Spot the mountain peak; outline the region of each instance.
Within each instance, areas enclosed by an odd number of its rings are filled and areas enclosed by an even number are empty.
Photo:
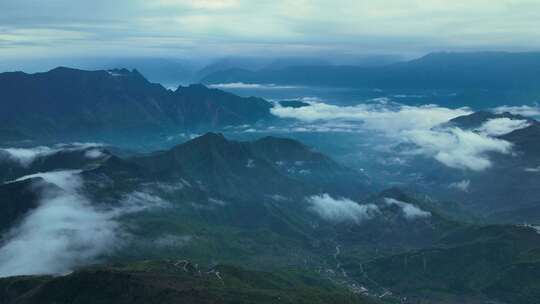
[[[79,69],[73,68],[72,68],[64,66],[59,66],[57,67],[52,69],[45,73],[60,73],[77,72],[82,72],[84,71]]]
[[[452,126],[456,126],[462,128],[468,129],[472,129],[480,127],[481,125],[489,120],[494,119],[507,118],[513,120],[524,120],[530,123],[536,123],[536,121],[534,120],[520,115],[512,114],[508,112],[499,113],[495,113],[487,111],[478,111],[471,114],[460,116],[452,119],[447,123]]]
[[[287,147],[292,149],[309,150],[304,144],[296,140],[288,138],[283,138],[272,136],[267,136],[255,141],[255,144],[270,146],[276,146]]]
[[[231,141],[227,140],[223,134],[221,133],[208,132],[203,135],[186,142],[177,146],[172,149],[175,150],[180,150],[188,148],[195,149],[202,152],[204,151],[207,152],[215,149],[219,150],[231,143]]]
[[[90,71],[59,67],[47,72],[31,74],[17,73],[0,73],[0,98],[3,102],[0,117],[3,129],[24,130],[25,137],[61,136],[86,135],[107,130],[121,130],[127,134],[141,130],[150,133],[171,128],[188,129],[192,130],[225,126],[249,124],[272,117],[270,113],[271,104],[263,99],[249,98],[242,97],[216,89],[209,89],[202,85],[195,85],[180,88],[174,93],[159,84],[151,83],[136,70],[120,69]],[[0,132],[0,138],[8,136],[4,132]]]
[[[213,142],[221,142],[228,141],[222,133],[221,133],[208,132],[203,135],[194,139],[193,141]]]
[[[125,68],[121,68],[106,70],[94,70],[96,71],[84,70],[61,66],[60,66],[46,72],[44,73],[38,73],[41,75],[53,75],[65,77],[79,77],[92,76],[101,78],[102,77],[118,77],[123,79],[127,79],[148,82],[146,78],[140,73],[135,69],[131,70],[131,71]]]

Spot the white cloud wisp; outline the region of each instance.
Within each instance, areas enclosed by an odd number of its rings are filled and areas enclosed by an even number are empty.
[[[325,220],[334,223],[349,223],[358,224],[365,220],[369,219],[379,212],[378,206],[371,204],[365,204],[363,205],[346,198],[335,199],[328,194],[322,194],[307,198],[307,200],[310,204],[310,210]]]
[[[36,177],[40,177],[48,184],[41,194],[40,205],[35,209],[29,212],[20,224],[7,233],[0,249],[0,277],[23,275],[48,274],[64,274],[70,272],[75,267],[91,263],[119,248],[126,236],[118,220],[120,216],[130,213],[138,212],[148,208],[163,207],[164,203],[161,199],[145,194],[137,193],[127,196],[117,207],[104,209],[94,206],[90,201],[81,191],[83,181],[79,171],[55,171],[57,172],[40,173],[22,177],[18,181]]]
[[[467,108],[450,109],[434,105],[410,106],[386,102],[362,104],[351,106],[340,106],[328,104],[318,101],[309,101],[309,106],[297,108],[276,105],[272,110],[272,114],[282,118],[294,119],[305,124],[303,128],[307,130],[347,131],[368,134],[373,137],[379,135],[395,145],[402,143],[412,144],[413,148],[400,152],[408,155],[420,155],[432,158],[448,167],[467,170],[480,171],[489,168],[492,164],[489,157],[489,153],[498,153],[507,154],[511,152],[512,145],[508,142],[494,137],[527,126],[527,122],[522,120],[496,119],[486,122],[480,130],[465,130],[455,127],[440,127],[444,123],[454,118],[473,113]]]
[[[483,134],[490,136],[499,136],[510,133],[515,130],[522,129],[530,126],[530,123],[526,120],[512,119],[504,117],[500,118],[491,119],[485,122],[481,127],[476,130]]]
[[[85,157],[92,159],[103,157],[105,155],[100,148],[103,147],[103,144],[95,143],[74,143],[70,144],[59,144],[52,147],[45,146],[41,146],[30,148],[0,148],[1,153],[7,156],[7,159],[19,163],[21,166],[26,167],[30,166],[37,158],[49,156],[63,151],[68,152],[88,150],[85,153]]]
[[[384,200],[387,205],[393,205],[398,206],[401,210],[403,214],[404,217],[409,220],[413,220],[423,218],[427,218],[431,217],[431,213],[427,211],[425,211],[414,205],[409,203],[404,202],[391,198],[385,198]]]

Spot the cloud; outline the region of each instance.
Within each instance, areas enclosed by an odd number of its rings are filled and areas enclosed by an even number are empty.
[[[234,83],[212,84],[208,86],[212,88],[225,89],[276,89],[280,90],[285,89],[291,89],[300,88],[297,86],[288,86],[284,85],[268,84],[249,84],[240,82],[236,82]]]
[[[479,132],[489,136],[498,136],[510,133],[512,131],[528,127],[531,124],[526,120],[517,120],[508,118],[499,118],[491,119],[487,121],[480,127],[476,130]]]
[[[99,158],[106,155],[99,148],[104,146],[98,143],[72,143],[70,144],[59,144],[52,147],[45,146],[41,146],[30,148],[0,148],[0,152],[6,155],[8,159],[17,162],[24,167],[29,167],[35,159],[52,155],[63,151],[66,152],[82,151],[88,149],[92,149],[85,152],[85,157],[92,159]]]
[[[363,221],[372,218],[379,211],[378,207],[372,204],[367,204],[361,205],[349,199],[344,198],[336,199],[332,198],[329,194],[322,194],[306,198],[310,205],[309,209],[325,220],[336,223],[351,223],[358,224]]]
[[[310,101],[308,106],[297,108],[289,107],[285,107],[278,105],[271,109],[272,114],[282,118],[293,118],[305,122],[319,122],[323,121],[338,122],[342,124],[347,123],[350,127],[367,129],[394,134],[399,131],[419,129],[428,129],[450,120],[459,116],[471,114],[470,110],[466,108],[452,109],[441,107],[434,105],[411,106],[389,103],[386,101],[370,104],[366,103],[353,106],[341,106],[333,105],[321,102]]]
[[[179,182],[170,183],[158,182],[149,182],[141,184],[144,186],[145,191],[151,192],[155,192],[157,190],[167,193],[173,193],[181,190],[185,188],[186,187],[190,187],[189,183],[183,179]]]
[[[413,148],[403,151],[402,155],[420,155],[433,158],[448,167],[478,171],[488,169],[492,164],[489,158],[489,153],[510,153],[512,145],[508,142],[491,136],[514,129],[524,127],[526,122],[519,120],[496,119],[488,122],[482,126],[481,132],[476,132],[454,128],[442,128],[440,125],[456,117],[472,113],[468,108],[451,109],[434,105],[416,106],[408,106],[390,102],[386,100],[376,100],[375,103],[360,104],[353,106],[340,106],[327,104],[319,101],[309,101],[309,106],[299,108],[287,107],[276,105],[272,110],[273,115],[283,118],[296,119],[300,124],[289,129],[296,132],[355,132],[367,134],[372,138],[379,134],[387,142],[413,144]]]
[[[256,167],[255,161],[252,159],[248,159],[246,163],[246,167],[251,169]]]
[[[85,157],[91,159],[97,159],[102,157],[106,155],[105,154],[104,152],[98,149],[90,149],[85,152]]]
[[[526,172],[532,173],[536,173],[540,172],[540,166],[536,167],[532,167],[526,168],[523,170]]]
[[[511,152],[512,144],[506,141],[486,136],[470,131],[463,130],[459,128],[450,128],[439,130],[415,130],[404,133],[408,141],[418,146],[416,150],[410,151],[406,153],[420,154],[432,157],[443,164],[452,168],[473,170],[474,171],[481,171],[489,168],[492,164],[488,156],[489,153],[498,153],[507,154]]]
[[[30,165],[37,157],[49,155],[55,153],[55,150],[44,146],[29,148],[10,148],[0,149],[1,151],[5,152],[10,159],[19,163],[21,166],[26,167]]]
[[[506,112],[517,115],[521,115],[527,117],[540,117],[540,106],[536,105],[537,106],[531,106],[524,105],[520,106],[501,106],[494,109],[494,112],[500,114]]]
[[[82,182],[78,175],[83,171],[79,170],[67,170],[63,171],[57,171],[33,174],[21,177],[15,180],[15,182],[22,181],[34,178],[42,178],[46,182],[54,185],[58,187],[64,191],[68,193],[75,193],[80,186]]]
[[[290,200],[290,199],[286,197],[279,194],[275,194],[273,195],[269,195],[269,199],[270,198],[273,200],[277,202],[285,202]]]
[[[151,241],[153,245],[161,248],[165,247],[169,247],[176,248],[183,247],[192,241],[193,237],[189,235],[183,235],[165,234]]]
[[[208,201],[209,203],[214,205],[223,207],[224,206],[228,205],[228,203],[220,199],[212,198],[208,198]]]
[[[414,205],[404,202],[391,198],[385,198],[385,203],[388,205],[393,205],[398,206],[401,210],[405,218],[411,220],[422,218],[424,218],[431,217],[431,213],[427,211],[425,211],[419,208]]]
[[[134,193],[127,196],[114,208],[101,209],[92,204],[90,200],[83,194],[81,189],[83,182],[79,171],[57,171],[55,172],[39,173],[23,177],[17,180],[23,180],[35,177],[40,177],[46,182],[54,185],[54,187],[46,187],[43,191],[39,207],[29,213],[18,226],[13,228],[6,236],[0,248],[0,277],[20,275],[47,274],[62,274],[70,272],[75,267],[92,263],[122,246],[127,236],[118,220],[123,215],[144,210],[158,206],[163,206],[163,201],[153,196],[140,193]]]
[[[236,7],[241,4],[239,0],[158,0],[156,1],[152,1],[152,5],[161,6],[176,6],[192,8],[197,9],[218,10],[223,9],[228,9]]]
[[[414,0],[406,2],[393,0],[369,1],[342,0],[336,1],[313,0],[309,1],[183,0],[109,0],[81,1],[64,0],[46,1],[24,0],[2,0],[0,4],[0,41],[5,47],[0,49],[2,57],[35,57],[37,50],[45,57],[96,54],[100,55],[185,56],[216,56],[246,54],[258,55],[355,54],[394,53],[417,54],[435,50],[482,50],[486,49],[509,50],[536,50],[540,45],[536,38],[540,7],[537,1],[517,0],[512,2],[479,0],[465,2],[445,0],[428,1]]]
[[[463,181],[456,182],[449,184],[449,188],[458,190],[464,192],[468,192],[469,190],[470,184],[470,180],[461,180]]]
[[[0,277],[19,275],[42,274],[55,273],[60,274],[68,272],[76,265],[91,261],[100,255],[109,252],[117,246],[119,240],[116,233],[119,227],[108,215],[100,212],[92,207],[89,201],[77,192],[82,183],[76,171],[61,171],[60,172],[42,173],[22,178],[20,180],[33,177],[41,177],[46,181],[60,187],[60,191],[48,189],[43,195],[40,207],[30,213],[18,227],[11,231],[6,242],[0,249]]]
[[[120,201],[119,208],[114,208],[108,211],[109,214],[116,216],[121,216],[128,213],[135,213],[155,208],[166,208],[170,206],[169,202],[165,201],[161,197],[146,192],[138,191],[134,191],[123,196],[123,197]]]

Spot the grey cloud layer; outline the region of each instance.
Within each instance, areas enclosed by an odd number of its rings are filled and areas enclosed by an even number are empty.
[[[428,1],[415,0],[406,2],[397,0],[369,1],[343,0],[333,1],[317,0],[313,1],[181,0],[145,1],[141,0],[95,1],[54,0],[48,1],[25,0],[5,0],[0,3],[0,54],[13,56],[28,55],[39,48],[44,56],[91,52],[98,54],[130,54],[146,55],[153,54],[186,55],[192,53],[213,53],[217,55],[248,53],[263,50],[267,53],[349,53],[360,52],[377,53],[395,50],[399,53],[422,53],[433,50],[508,49],[532,49],[540,47],[536,30],[540,21],[540,2],[524,0],[500,1],[475,0],[469,1],[432,0]]]

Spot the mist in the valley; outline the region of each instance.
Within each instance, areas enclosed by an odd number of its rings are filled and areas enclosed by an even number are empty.
[[[78,267],[99,261],[103,257],[109,255],[127,243],[131,237],[125,230],[120,221],[121,216],[142,211],[151,208],[162,208],[167,207],[168,203],[159,198],[144,192],[137,192],[126,194],[123,199],[114,206],[99,206],[93,203],[83,191],[83,179],[79,171],[70,170],[34,174],[17,179],[17,181],[32,179],[37,183],[43,184],[39,206],[35,209],[29,212],[19,224],[11,229],[4,237],[0,247],[0,277],[36,274],[65,274]]]
[[[261,127],[248,127],[230,132],[240,137],[249,137],[244,134],[264,134],[271,133],[309,140],[310,134],[318,134],[318,140],[312,139],[310,143],[323,151],[339,158],[343,158],[343,154],[357,154],[359,158],[379,155],[396,164],[405,166],[408,159],[432,159],[446,167],[474,171],[482,171],[492,166],[490,154],[512,154],[512,144],[497,137],[526,127],[530,124],[526,120],[503,118],[498,118],[489,120],[476,129],[469,130],[447,124],[449,120],[462,116],[472,114],[474,110],[469,108],[450,108],[434,105],[404,105],[388,99],[369,100],[349,106],[342,106],[314,98],[302,99],[308,106],[300,107],[285,107],[278,104],[272,109],[272,114],[287,121],[279,126]],[[338,145],[341,138],[353,144],[345,152],[328,150],[325,145]],[[516,113],[523,113],[516,108]],[[500,109],[492,109],[494,113]]]

